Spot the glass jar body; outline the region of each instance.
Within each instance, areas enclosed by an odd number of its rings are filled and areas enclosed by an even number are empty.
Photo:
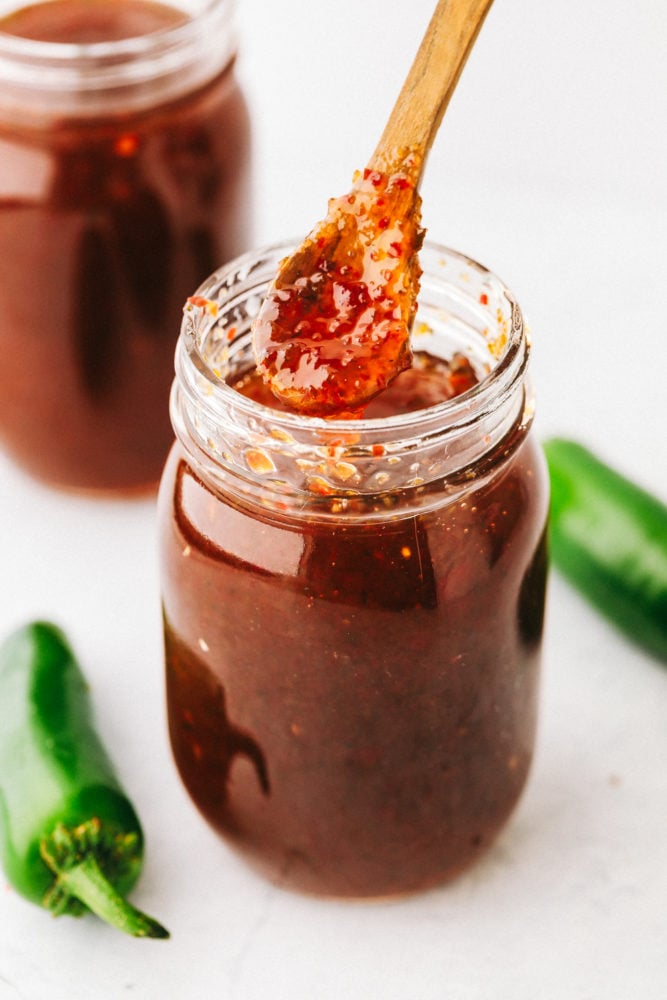
[[[172,439],[167,409],[175,343],[185,297],[209,272],[247,247],[250,233],[250,128],[246,104],[234,74],[234,53],[225,0],[216,0],[188,23],[165,27],[159,5],[143,4],[146,35],[83,46],[0,37],[0,76],[7,76],[0,100],[0,376],[0,441],[13,458],[33,475],[57,487],[129,493],[156,485]],[[213,18],[230,37],[211,37],[197,18]],[[79,27],[104,4],[76,6]],[[202,54],[217,44],[220,53],[207,62]],[[122,16],[107,29],[124,33]],[[133,0],[114,8],[132,13]],[[173,65],[163,66],[171,45]],[[32,69],[28,84],[21,76]]]
[[[290,490],[280,499],[234,490],[233,479],[215,481],[183,436],[183,423],[176,419],[180,439],[168,459],[160,494],[161,548],[169,728],[176,763],[191,797],[211,824],[275,882],[306,892],[353,897],[387,896],[418,890],[450,878],[481,855],[509,816],[525,783],[534,747],[546,571],[545,532],[547,493],[542,456],[518,410],[510,428],[462,468],[456,487],[440,478],[406,485],[405,472],[416,464],[403,462],[403,486],[355,494],[337,444],[325,444],[334,472],[328,480],[318,470],[298,502]],[[368,455],[384,461],[398,428],[389,424],[383,453],[375,441]],[[255,413],[277,438],[275,420],[258,406]],[[336,432],[321,426],[313,429],[320,455],[322,436]],[[325,490],[339,472],[347,488]],[[401,446],[389,460],[411,458],[415,455]]]

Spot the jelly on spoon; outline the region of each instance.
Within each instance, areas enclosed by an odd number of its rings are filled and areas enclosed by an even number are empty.
[[[355,176],[350,193],[330,200],[327,213],[292,255],[283,260],[253,326],[253,344],[258,370],[277,398],[298,412],[323,417],[354,415],[411,364],[410,329],[415,312],[421,272],[418,255],[423,238],[419,186],[426,158],[463,67],[492,0],[439,0],[419,49],[380,140],[366,168]]]

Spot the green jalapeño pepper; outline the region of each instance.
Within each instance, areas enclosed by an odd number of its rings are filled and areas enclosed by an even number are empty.
[[[544,444],[551,479],[551,553],[554,564],[607,617],[636,642],[661,659],[667,660],[667,506],[603,463],[579,443],[562,439],[553,439]]]
[[[143,836],[137,815],[118,783],[114,770],[93,726],[87,686],[73,654],[61,630],[47,622],[36,622],[17,630],[0,647],[0,846],[5,873],[17,892],[57,914],[79,915],[89,909],[114,926],[134,936],[165,938],[169,933],[156,921],[137,910],[123,898],[138,878],[142,862]]]

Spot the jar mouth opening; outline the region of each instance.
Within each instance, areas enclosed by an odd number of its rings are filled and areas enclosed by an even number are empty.
[[[267,511],[298,510],[300,517],[339,517],[342,512],[365,520],[385,516],[388,508],[400,503],[402,511],[423,510],[475,488],[515,451],[531,425],[533,405],[526,373],[529,347],[521,313],[513,296],[497,276],[465,255],[427,240],[420,253],[422,280],[412,338],[416,351],[448,363],[456,353],[463,354],[479,372],[480,382],[467,392],[425,408],[356,420],[325,419],[273,408],[243,394],[230,383],[255,371],[251,337],[252,325],[282,259],[294,250],[296,243],[283,243],[244,255],[214,273],[186,303],[175,359],[176,375],[170,402],[175,435],[199,474],[213,486]]]
[[[523,316],[514,295],[493,272],[467,255],[427,239],[420,254],[424,270],[420,300],[428,297],[429,280],[453,282],[459,280],[471,286],[470,307],[477,312],[479,319],[488,319],[488,371],[479,373],[479,382],[459,395],[421,409],[374,418],[328,419],[272,408],[243,395],[230,385],[224,372],[207,357],[207,336],[221,319],[218,315],[212,324],[198,307],[186,306],[182,329],[184,344],[199,373],[207,382],[207,403],[215,407],[217,400],[226,409],[230,404],[246,417],[260,416],[290,431],[307,429],[333,431],[373,437],[378,432],[384,437],[393,433],[402,435],[423,434],[427,425],[432,423],[439,428],[468,422],[472,413],[484,413],[488,405],[496,407],[499,393],[510,390],[523,375],[528,364],[529,346]],[[247,297],[248,287],[258,280],[253,292],[257,309],[274,271],[267,276],[255,274],[258,259],[278,262],[293,250],[297,241],[274,244],[259,251],[251,251],[222,267],[201,285],[195,296],[216,302],[240,282],[239,298]],[[232,339],[236,342],[250,341],[251,316],[246,329],[239,329]],[[238,312],[232,299],[228,329],[237,325]],[[412,333],[413,349],[419,349],[415,329],[420,323],[419,308]],[[485,316],[494,307],[501,316]],[[486,292],[476,292],[477,286],[487,288]]]
[[[47,41],[23,37],[0,30],[0,76],[7,93],[0,96],[11,104],[18,94],[38,99],[49,108],[73,96],[77,102],[76,113],[94,109],[96,101],[115,101],[117,95],[156,81],[170,81],[169,86],[174,89],[185,72],[191,75],[197,85],[212,77],[230,63],[236,50],[233,16],[236,0],[172,0],[170,4],[176,12],[182,12],[184,19],[148,32],[114,40],[85,42]],[[25,5],[0,1],[0,18],[20,9]],[[207,51],[202,55],[202,40],[206,43]],[[61,112],[72,110],[69,106],[62,106]],[[210,38],[216,38],[215,46],[210,45]]]
[[[57,64],[69,64],[74,60],[95,63],[111,60],[134,59],[166,44],[180,45],[199,31],[197,24],[200,19],[209,17],[213,9],[220,6],[221,0],[207,0],[199,9],[191,10],[178,4],[170,3],[174,10],[183,12],[187,19],[182,22],[142,34],[110,41],[101,41],[82,43],[47,41],[23,37],[0,30],[0,54],[32,59]],[[0,3],[0,19],[29,4]],[[230,7],[234,0],[222,0],[223,4]]]

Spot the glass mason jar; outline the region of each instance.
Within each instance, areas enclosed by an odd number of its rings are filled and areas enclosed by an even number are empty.
[[[74,489],[130,492],[156,485],[173,437],[167,411],[174,350],[185,298],[212,270],[248,248],[250,236],[249,163],[250,130],[247,107],[234,75],[236,41],[232,23],[233,0],[169,0],[169,6],[150,0],[47,0],[32,6],[0,0],[0,419],[0,445],[29,472],[51,484]]]
[[[478,384],[461,395],[414,411],[364,420],[328,421],[271,409],[226,384],[252,368],[249,328],[286,245],[243,257],[212,276],[188,303],[177,352],[171,414],[177,439],[165,469],[159,501],[169,731],[176,763],[192,799],[214,827],[272,879],[287,887],[328,895],[368,897],[409,892],[443,881],[474,861],[488,846],[513,810],[526,779],[533,752],[546,575],[545,530],[548,499],[543,455],[530,434],[533,402],[526,376],[529,348],[520,310],[506,287],[486,269],[454,251],[427,244],[422,252],[422,292],[413,334],[415,348],[441,358],[463,351],[481,376]]]

